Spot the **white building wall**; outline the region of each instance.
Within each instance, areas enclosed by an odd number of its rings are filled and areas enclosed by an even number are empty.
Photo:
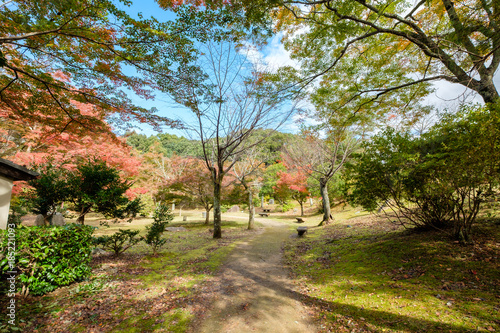
[[[7,229],[7,223],[9,211],[13,181],[4,177],[0,176],[0,229]]]

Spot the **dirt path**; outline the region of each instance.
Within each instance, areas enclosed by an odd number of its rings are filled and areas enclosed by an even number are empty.
[[[223,332],[271,332],[275,333],[284,332],[317,332],[315,325],[309,317],[307,308],[300,302],[298,293],[294,292],[293,285],[281,263],[281,243],[291,235],[286,226],[281,223],[259,218],[258,221],[265,225],[265,229],[254,238],[238,246],[221,270],[220,289],[214,302],[202,320],[197,326],[195,331],[208,333]]]

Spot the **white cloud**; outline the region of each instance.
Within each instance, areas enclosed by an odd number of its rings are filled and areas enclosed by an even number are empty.
[[[250,43],[246,43],[244,47],[240,52],[245,55],[250,62],[259,68],[274,72],[279,68],[285,66],[291,66],[299,69],[299,64],[290,57],[290,53],[286,50],[281,42],[282,38],[282,34],[280,33],[272,37],[264,47],[260,49]]]
[[[264,55],[263,58],[265,62],[269,69],[274,70],[280,67],[287,66],[291,66],[295,68],[299,68],[298,64],[295,60],[291,59],[289,51],[285,50],[284,46],[281,42],[282,34],[278,34],[273,37],[263,51]]]
[[[445,81],[439,81],[434,83],[434,87],[436,88],[436,91],[425,98],[424,103],[430,105],[437,107],[439,109],[443,109],[447,108],[452,110],[456,108],[461,104],[465,102],[479,103],[483,104],[483,101],[479,94],[459,84],[456,84]]]

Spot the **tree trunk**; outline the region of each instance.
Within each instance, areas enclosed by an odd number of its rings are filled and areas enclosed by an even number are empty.
[[[300,203],[301,211],[301,216],[304,216],[304,212],[303,203],[302,201],[300,202],[298,203]]]
[[[88,206],[89,207],[83,206],[80,213],[80,214],[77,219],[76,222],[82,225],[84,225],[84,219],[86,214],[89,213],[92,207],[92,205]]]
[[[211,208],[205,208],[206,210],[206,214],[205,225],[208,225],[210,221],[209,216],[209,215]]]
[[[221,195],[221,183],[219,183],[219,179],[215,178],[217,179],[214,182],[214,229],[213,238],[218,239],[222,237],[221,228],[221,201],[220,203]]]
[[[79,215],[76,221],[78,224],[84,225],[84,219],[85,215]]]
[[[85,215],[87,211],[85,207],[82,207],[80,214],[77,219],[76,222],[82,225],[84,225],[84,221]]]
[[[486,104],[493,104],[499,101],[500,100],[500,96],[494,85],[492,81],[486,84],[482,84],[482,85],[478,91],[479,94],[483,99]]]
[[[249,217],[248,228],[249,230],[254,229],[255,225],[254,221],[255,209],[253,202],[253,195],[252,191],[250,187],[248,187],[247,190],[248,194],[248,198],[249,202],[248,201],[249,213]]]
[[[322,199],[323,213],[323,218],[319,225],[320,226],[327,224],[328,224],[334,219],[331,215],[331,210],[329,200],[327,184],[327,180],[326,180],[322,178],[319,182],[320,184],[320,191]]]

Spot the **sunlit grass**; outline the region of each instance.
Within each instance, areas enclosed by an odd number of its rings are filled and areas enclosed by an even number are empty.
[[[445,236],[434,232],[420,233],[411,233],[388,223],[387,220],[372,218],[354,209],[335,214],[336,221],[333,225],[320,229],[313,229],[305,238],[289,240],[284,248],[285,258],[311,303],[318,307],[331,331],[340,332],[362,329],[370,331],[405,332],[451,332],[500,329],[498,320],[500,287],[498,264],[494,263],[500,252],[498,241],[499,232],[498,226],[487,223],[475,232],[478,242],[475,247],[461,247]]]

